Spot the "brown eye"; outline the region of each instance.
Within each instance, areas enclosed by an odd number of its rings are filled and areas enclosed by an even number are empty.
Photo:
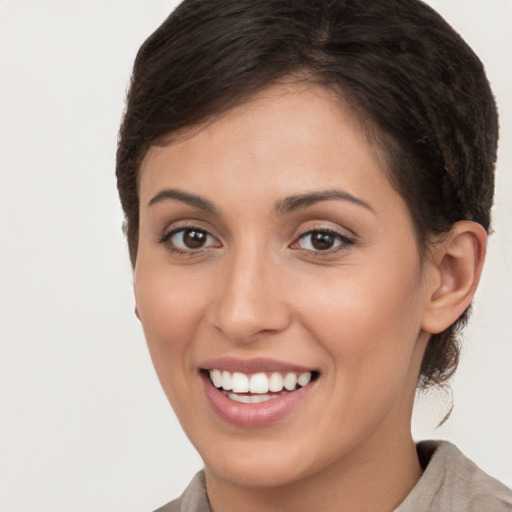
[[[183,244],[187,247],[191,249],[196,249],[202,247],[205,243],[207,239],[207,234],[203,231],[194,230],[190,229],[184,231],[182,236]]]
[[[314,252],[326,252],[338,248],[338,247],[353,244],[352,240],[338,233],[327,230],[314,230],[302,235],[297,242],[297,245],[302,249]]]
[[[191,252],[211,247],[219,247],[220,245],[214,237],[206,231],[194,228],[181,228],[171,232],[163,238],[162,242],[165,242],[171,250],[186,252]]]
[[[335,242],[335,238],[331,233],[317,232],[313,232],[311,235],[311,244],[315,249],[320,250],[326,250],[331,249]]]

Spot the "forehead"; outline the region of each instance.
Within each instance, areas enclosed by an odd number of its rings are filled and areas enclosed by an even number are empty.
[[[327,185],[335,178],[341,178],[357,172],[360,184],[370,188],[384,176],[380,159],[361,127],[359,120],[339,99],[333,92],[319,85],[307,83],[275,85],[255,95],[241,105],[224,112],[208,122],[171,135],[169,144],[151,147],[141,165],[141,197],[169,181],[195,186],[214,184],[221,180],[234,184],[241,180],[251,181],[256,188],[270,184],[295,182],[302,187],[316,187],[322,181]]]

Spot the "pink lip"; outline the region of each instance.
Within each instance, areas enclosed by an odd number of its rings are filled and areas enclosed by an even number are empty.
[[[299,406],[304,402],[314,388],[317,381],[315,381],[288,394],[282,395],[267,401],[254,404],[241,403],[231,400],[227,396],[213,385],[208,376],[203,373],[201,375],[204,389],[210,405],[215,413],[224,421],[229,424],[239,427],[252,428],[264,427],[272,424],[282,419],[290,414]]]
[[[301,373],[314,371],[313,369],[272,359],[261,358],[249,359],[248,360],[229,357],[219,358],[206,361],[200,364],[200,368],[206,370],[211,370],[215,369],[233,372],[240,372],[248,374],[252,374],[260,372],[290,372]]]

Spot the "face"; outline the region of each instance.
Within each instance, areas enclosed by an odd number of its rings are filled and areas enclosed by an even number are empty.
[[[273,86],[206,125],[191,129],[168,146],[151,149],[142,164],[140,190],[140,237],[135,273],[136,306],[159,379],[186,433],[204,459],[207,474],[238,485],[277,487],[365,460],[380,447],[410,439],[410,416],[417,377],[427,337],[421,328],[427,293],[411,218],[405,203],[391,186],[375,154],[352,117],[321,86],[301,84]]]

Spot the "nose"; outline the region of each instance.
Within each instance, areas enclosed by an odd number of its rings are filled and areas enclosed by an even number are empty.
[[[251,343],[263,335],[283,331],[290,324],[291,312],[284,299],[284,289],[281,282],[279,264],[266,255],[249,250],[240,250],[225,262],[223,271],[219,273],[218,280],[219,285],[210,309],[210,320],[215,329],[222,332],[224,336],[238,343],[247,344]]]

